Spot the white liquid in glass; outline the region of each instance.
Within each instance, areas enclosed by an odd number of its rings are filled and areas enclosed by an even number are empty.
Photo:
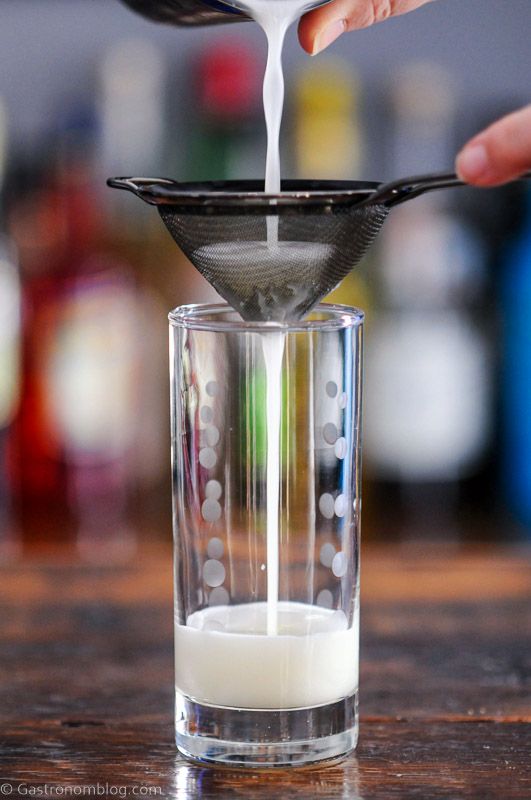
[[[186,625],[177,625],[175,634],[176,656],[176,686],[179,691],[198,701],[221,706],[261,709],[310,707],[334,702],[353,694],[358,687],[358,617],[350,629],[344,612],[296,602],[279,602],[278,607],[278,631],[276,636],[267,636],[268,610],[266,603],[257,603],[207,608],[189,615]]]

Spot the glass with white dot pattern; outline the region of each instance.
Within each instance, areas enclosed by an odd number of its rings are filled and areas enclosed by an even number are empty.
[[[228,306],[183,306],[170,314],[173,494],[175,557],[176,731],[178,749],[197,760],[234,766],[300,765],[343,755],[354,748],[357,738],[358,641],[359,614],[358,567],[360,488],[360,380],[363,313],[341,306],[319,306],[307,319],[294,323],[245,323]],[[268,384],[272,377],[281,426],[276,450],[270,451]],[[280,366],[276,373],[265,366],[276,347]],[[269,453],[278,451],[278,463],[273,470]]]

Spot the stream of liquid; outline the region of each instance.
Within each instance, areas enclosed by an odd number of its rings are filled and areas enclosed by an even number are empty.
[[[284,79],[282,65],[282,53],[285,36],[289,26],[312,4],[305,0],[237,0],[233,4],[242,9],[258,23],[266,35],[268,44],[268,54],[263,86],[263,99],[267,133],[267,152],[265,182],[265,193],[276,194],[280,192],[280,163],[279,140],[284,101]]]
[[[278,633],[280,486],[281,469],[280,446],[282,400],[282,364],[285,347],[286,334],[270,332],[261,336],[266,373],[266,422],[267,436],[266,499],[267,557],[267,634],[272,637]],[[284,101],[284,78],[282,64],[282,53],[285,36],[289,27],[310,5],[307,0],[238,0],[236,4],[250,15],[260,26],[266,35],[268,44],[268,54],[263,86],[263,99],[267,133],[267,150],[265,180],[265,193],[270,194],[279,194],[281,189],[279,140]],[[282,246],[278,238],[278,216],[268,216],[266,220],[267,228],[267,246],[269,250],[276,250]]]
[[[278,632],[280,486],[281,474],[280,441],[282,402],[282,366],[286,337],[283,332],[270,331],[260,335],[266,374],[266,419],[267,441],[266,490],[267,580],[267,634],[273,636]],[[263,99],[267,133],[267,152],[265,176],[265,193],[279,195],[281,186],[280,155],[279,140],[284,101],[284,80],[282,64],[283,43],[289,26],[314,4],[309,0],[229,0],[230,4],[244,11],[258,23],[266,35],[268,43],[268,54],[263,86]],[[235,242],[228,256],[225,242],[209,244],[201,252],[201,259],[207,258],[218,265],[227,259],[227,266],[232,268],[235,249],[243,264],[243,252],[248,252],[247,259],[259,276],[269,273],[272,264],[276,265],[285,259],[289,276],[289,270],[307,262],[309,252],[316,258],[316,243],[279,241],[278,216],[269,214],[266,218],[267,232],[266,242]],[[264,286],[264,304],[271,288]],[[279,319],[284,319],[287,308],[283,305]],[[294,306],[299,302],[300,297],[294,297]],[[329,247],[323,244],[320,249]]]
[[[281,332],[273,332],[261,336],[266,373],[266,415],[267,439],[266,494],[267,580],[267,635],[276,635],[278,631],[279,567],[279,538],[281,457],[280,444],[282,401],[282,364],[285,347],[285,334]]]

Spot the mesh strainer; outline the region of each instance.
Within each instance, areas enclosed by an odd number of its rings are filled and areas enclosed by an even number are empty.
[[[170,234],[192,263],[226,301],[246,320],[296,320],[302,318],[356,266],[378,234],[391,207],[430,190],[463,185],[455,174],[435,174],[404,179],[383,185],[371,182],[283,181],[281,195],[263,194],[263,183],[257,181],[193,183],[178,183],[168,179],[116,178],[108,181],[109,186],[131,191],[146,202],[156,206]]]

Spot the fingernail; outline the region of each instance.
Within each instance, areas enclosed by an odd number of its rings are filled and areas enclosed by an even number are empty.
[[[465,180],[477,180],[489,170],[489,163],[487,151],[483,144],[477,143],[465,147],[458,156],[456,162],[456,167],[459,177]]]
[[[346,29],[346,21],[342,19],[333,22],[317,35],[314,41],[312,52],[311,54],[315,55],[323,50],[338,38]]]

